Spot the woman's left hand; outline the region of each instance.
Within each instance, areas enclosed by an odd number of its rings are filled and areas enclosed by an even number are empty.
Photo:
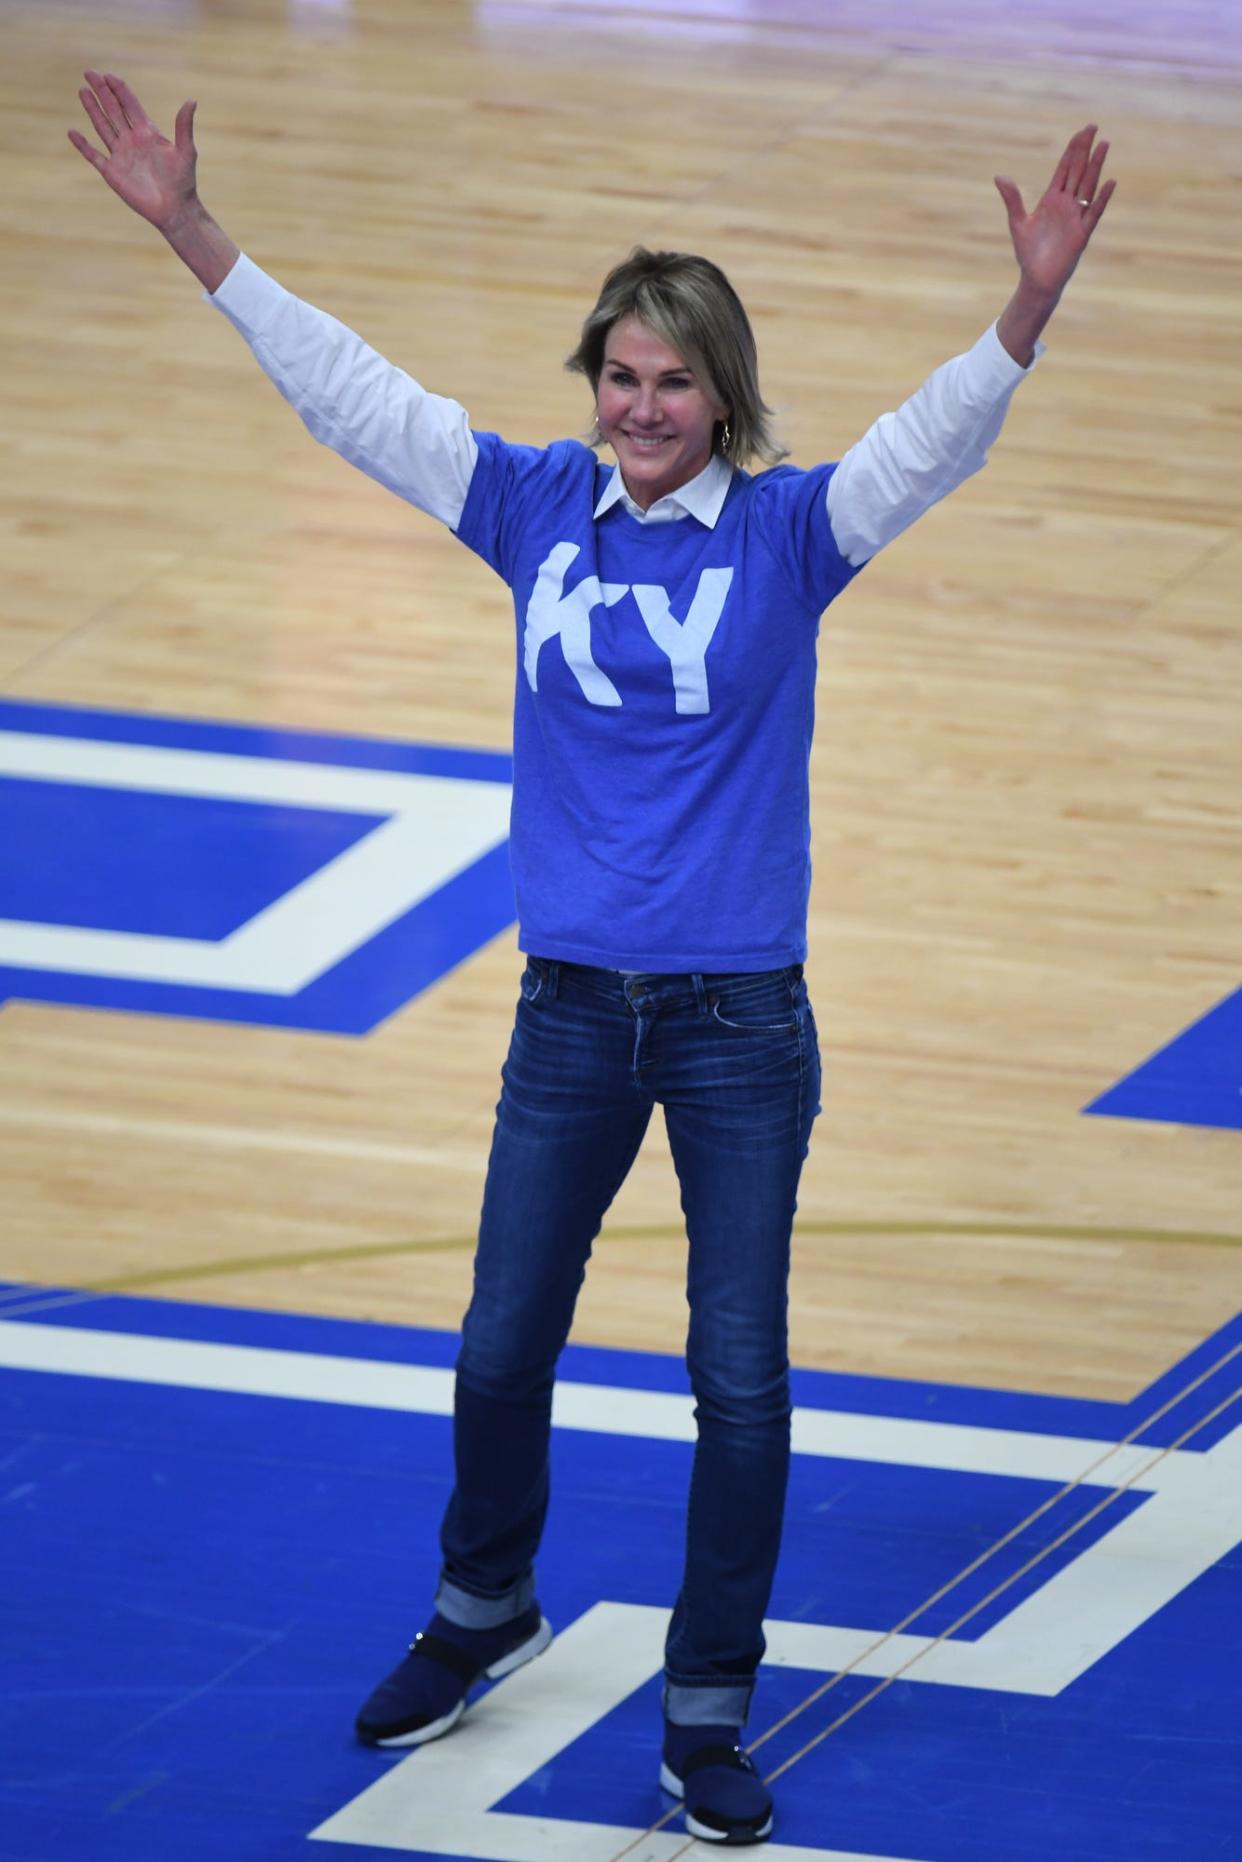
[[[1109,145],[1102,140],[1092,149],[1098,126],[1089,123],[1070,139],[1046,192],[1029,214],[1025,209],[1019,189],[1009,177],[995,176],[995,184],[1006,206],[1014,248],[1025,283],[1041,292],[1057,297],[1072,274],[1117,185],[1110,179],[1100,186],[1100,176]]]

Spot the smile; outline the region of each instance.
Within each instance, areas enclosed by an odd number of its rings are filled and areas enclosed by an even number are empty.
[[[676,436],[670,435],[648,436],[640,436],[630,433],[625,433],[624,436],[629,443],[641,449],[652,450],[668,442]]]

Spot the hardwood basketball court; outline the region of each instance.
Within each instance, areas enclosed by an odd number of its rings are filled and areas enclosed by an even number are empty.
[[[1124,1403],[1228,1320],[1242,1303],[1242,1045],[1219,1059],[1216,1116],[1188,1114],[1174,1092],[1132,1117],[1084,1110],[1236,995],[1242,977],[1242,692],[1239,305],[1242,30],[1233,8],[955,4],[819,5],[810,0],[517,1],[111,0],[105,5],[1,2],[0,127],[8,181],[0,234],[7,479],[0,678],[9,704],[499,753],[509,746],[514,651],[508,593],[444,531],[314,445],[158,237],[116,202],[65,141],[85,65],[123,73],[162,127],[195,95],[202,198],[251,258],[505,437],[540,443],[588,426],[586,390],[561,368],[606,268],[636,243],[703,251],[726,267],[755,322],[766,396],[798,465],[834,457],[999,314],[1015,270],[994,172],[1037,196],[1071,130],[1098,121],[1120,186],[985,471],[874,561],[824,622],[812,788],[815,873],[808,972],[825,1054],[824,1106],[801,1187],[792,1300],[793,1361],[809,1369]],[[15,1314],[56,1288],[452,1330],[463,1312],[488,1140],[519,967],[512,925],[361,1037],[37,998],[13,988],[0,1016],[0,1259]],[[658,1121],[601,1234],[574,1333],[579,1344],[676,1353],[684,1343],[684,1248],[672,1166]],[[58,861],[13,813],[12,870]],[[192,884],[193,849],[167,855],[172,884]]]

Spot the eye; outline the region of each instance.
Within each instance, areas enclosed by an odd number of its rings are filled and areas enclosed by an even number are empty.
[[[609,381],[618,385],[628,385],[634,382],[635,378],[630,371],[614,366],[610,369],[608,377]]]
[[[669,377],[664,385],[671,390],[682,391],[689,389],[692,385],[690,378],[686,376]]]

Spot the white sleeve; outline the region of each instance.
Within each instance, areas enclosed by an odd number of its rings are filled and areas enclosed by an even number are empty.
[[[1013,392],[1035,364],[1025,369],[1005,351],[993,325],[970,350],[942,364],[898,410],[884,414],[842,458],[828,485],[827,502],[829,521],[839,549],[852,566],[860,566],[910,526],[922,514],[985,464],[988,451],[1000,432]],[[1036,344],[1036,360],[1045,346]]]
[[[461,518],[478,453],[465,410],[453,401],[432,394],[366,344],[343,324],[288,292],[242,254],[214,294],[203,293],[206,301],[222,312],[246,340],[260,366],[317,439],[402,498],[455,529]]]

